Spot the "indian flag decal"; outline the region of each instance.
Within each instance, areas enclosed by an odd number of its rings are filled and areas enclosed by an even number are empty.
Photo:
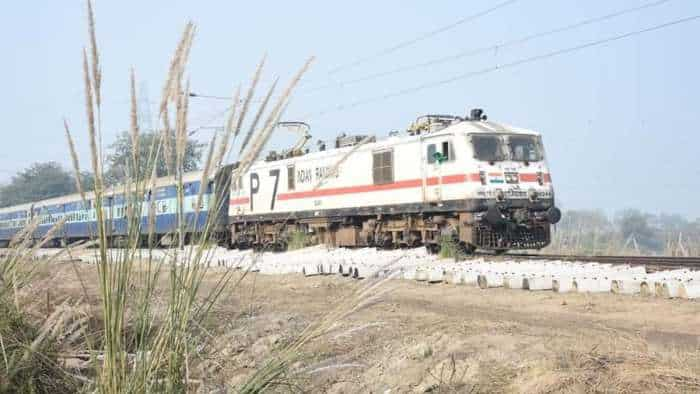
[[[503,173],[493,172],[488,174],[489,176],[489,182],[493,184],[501,184],[505,183]]]

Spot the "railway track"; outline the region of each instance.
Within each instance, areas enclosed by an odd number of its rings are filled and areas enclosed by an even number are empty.
[[[624,264],[633,266],[637,266],[641,265],[645,266],[650,270],[656,270],[679,269],[683,268],[695,270],[700,270],[700,257],[651,256],[615,256],[603,255],[599,256],[579,255],[549,254],[535,254],[513,253],[507,253],[502,256],[514,259],[531,260],[552,260],[571,261],[594,262],[614,264]]]

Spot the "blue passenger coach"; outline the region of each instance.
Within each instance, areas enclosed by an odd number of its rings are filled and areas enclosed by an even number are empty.
[[[56,223],[65,218],[65,225],[53,233],[50,246],[58,246],[84,239],[88,239],[96,235],[96,216],[94,194],[88,193],[84,202],[79,194],[73,194],[36,202],[3,208],[0,208],[0,247],[7,247],[11,239],[29,223],[38,219],[38,226],[31,236],[35,239],[42,239]],[[174,241],[171,237],[177,225],[177,194],[175,182],[172,177],[158,179],[155,189],[147,191],[142,204],[141,232],[144,240],[148,234],[148,216],[151,199],[155,199],[155,233],[163,246],[168,246]],[[198,232],[203,230],[207,222],[211,197],[214,191],[214,184],[212,180],[206,184],[198,217],[196,217],[196,206],[200,188],[201,171],[184,175],[184,213],[188,231]],[[104,194],[103,201],[104,214],[108,221],[107,231],[112,240],[116,241],[127,234],[127,203],[120,187],[116,186]]]

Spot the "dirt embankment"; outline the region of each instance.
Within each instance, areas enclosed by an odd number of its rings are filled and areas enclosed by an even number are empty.
[[[301,389],[311,392],[353,393],[358,392],[524,392],[700,392],[700,302],[599,294],[563,294],[501,289],[481,290],[477,288],[444,284],[427,285],[411,281],[393,280],[385,283],[393,289],[379,300],[343,319],[333,331],[309,344],[304,350],[304,358],[293,367],[297,373],[292,380]],[[211,322],[206,322],[215,338],[212,343],[220,349],[217,357],[198,366],[211,380],[210,388],[241,383],[274,354],[275,349],[291,341],[309,324],[320,319],[338,303],[346,302],[362,282],[340,277],[303,277],[299,275],[270,276],[250,273],[219,305]],[[82,297],[83,291],[71,265],[64,265],[45,275],[37,289],[49,289],[56,303],[65,297]],[[82,277],[94,275],[93,267],[84,267]],[[83,282],[94,297],[95,282]],[[211,284],[217,273],[211,272]]]

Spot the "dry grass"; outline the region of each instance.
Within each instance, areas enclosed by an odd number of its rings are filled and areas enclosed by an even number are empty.
[[[676,352],[672,351],[664,354],[651,352],[645,342],[638,340],[621,340],[613,335],[614,340],[609,343],[598,343],[592,344],[588,341],[584,341],[575,348],[562,350],[555,360],[544,360],[540,363],[526,366],[510,387],[513,391],[535,393],[553,393],[557,392],[572,393],[599,393],[603,392],[630,393],[652,392],[659,393],[688,393],[700,391],[700,353]]]

